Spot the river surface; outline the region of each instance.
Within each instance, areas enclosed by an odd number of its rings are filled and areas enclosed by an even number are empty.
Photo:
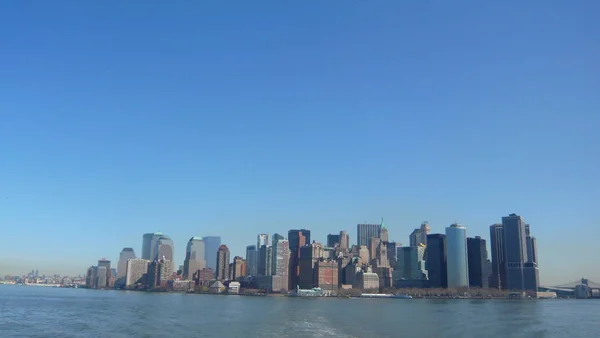
[[[600,301],[594,300],[434,300],[303,298],[228,296],[51,288],[28,286],[0,285],[0,337],[399,337],[558,337],[600,337]]]

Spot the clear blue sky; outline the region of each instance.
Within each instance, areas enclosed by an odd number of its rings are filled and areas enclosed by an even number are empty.
[[[274,233],[301,227],[312,229],[314,239],[325,241],[326,233],[349,229],[352,243],[356,240],[356,223],[385,218],[391,238],[406,244],[411,230],[427,219],[437,233],[456,220],[467,227],[469,236],[489,237],[488,226],[513,211],[523,216],[538,238],[542,284],[565,282],[585,276],[600,282],[598,241],[600,188],[600,1],[278,1],[13,1],[0,3],[0,226],[3,234],[0,249],[0,274],[23,272],[36,268],[43,272],[80,273],[104,256],[116,262],[120,249],[129,245],[141,254],[142,233],[160,230],[175,239],[177,264],[182,264],[187,240],[192,236],[221,235],[234,254],[242,255],[260,232]]]

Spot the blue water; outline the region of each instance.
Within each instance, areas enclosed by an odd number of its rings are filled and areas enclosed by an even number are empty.
[[[0,285],[0,337],[310,337],[555,337],[600,337],[600,301],[594,300],[449,300],[355,299],[222,296],[166,293],[154,293],[50,288],[26,286]]]

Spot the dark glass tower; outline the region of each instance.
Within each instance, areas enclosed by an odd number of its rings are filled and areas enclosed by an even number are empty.
[[[469,286],[472,287],[487,288],[489,284],[488,282],[489,278],[486,274],[487,255],[486,242],[485,240],[478,236],[474,238],[467,238],[468,271],[469,273]]]
[[[535,242],[528,234],[529,230],[522,217],[515,214],[511,214],[502,218],[502,222],[504,235],[504,254],[506,273],[506,290],[536,292],[539,284],[538,270],[534,250]],[[533,257],[529,257],[528,252],[531,251]],[[530,249],[528,250],[528,242]]]
[[[328,234],[327,239],[327,246],[332,248],[336,246],[336,244],[339,245],[340,243],[340,235],[338,234]]]
[[[429,287],[436,288],[447,288],[447,268],[446,263],[447,259],[446,236],[442,234],[431,234],[427,236],[426,261],[426,268],[428,272],[429,282]]]
[[[502,224],[494,224],[490,226],[490,237],[491,255],[492,271],[489,282],[489,287],[493,288],[502,289],[506,286],[506,273],[504,257],[504,233]]]

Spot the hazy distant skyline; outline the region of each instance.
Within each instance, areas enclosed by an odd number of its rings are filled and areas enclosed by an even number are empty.
[[[246,245],[255,244],[257,233],[283,233],[292,228],[310,228],[313,238],[326,243],[326,234],[347,230],[356,243],[356,223],[385,221],[391,239],[407,245],[410,232],[426,219],[435,234],[456,221],[466,226],[468,235],[489,239],[489,226],[513,211],[523,217],[538,240],[541,285],[566,282],[585,277],[600,283],[595,237],[600,221],[595,211],[599,200],[600,86],[599,1],[481,2],[324,1],[319,3],[270,1],[194,2],[174,4],[161,1],[99,3],[61,0],[48,2],[0,2],[0,30],[11,34],[0,34],[0,223],[5,239],[0,247],[0,274],[31,271],[84,274],[86,268],[105,256],[115,264],[122,247],[133,247],[139,257],[143,232],[163,231],[175,241],[175,267],[183,264],[186,242],[192,236],[220,235],[234,255],[244,256]]]

